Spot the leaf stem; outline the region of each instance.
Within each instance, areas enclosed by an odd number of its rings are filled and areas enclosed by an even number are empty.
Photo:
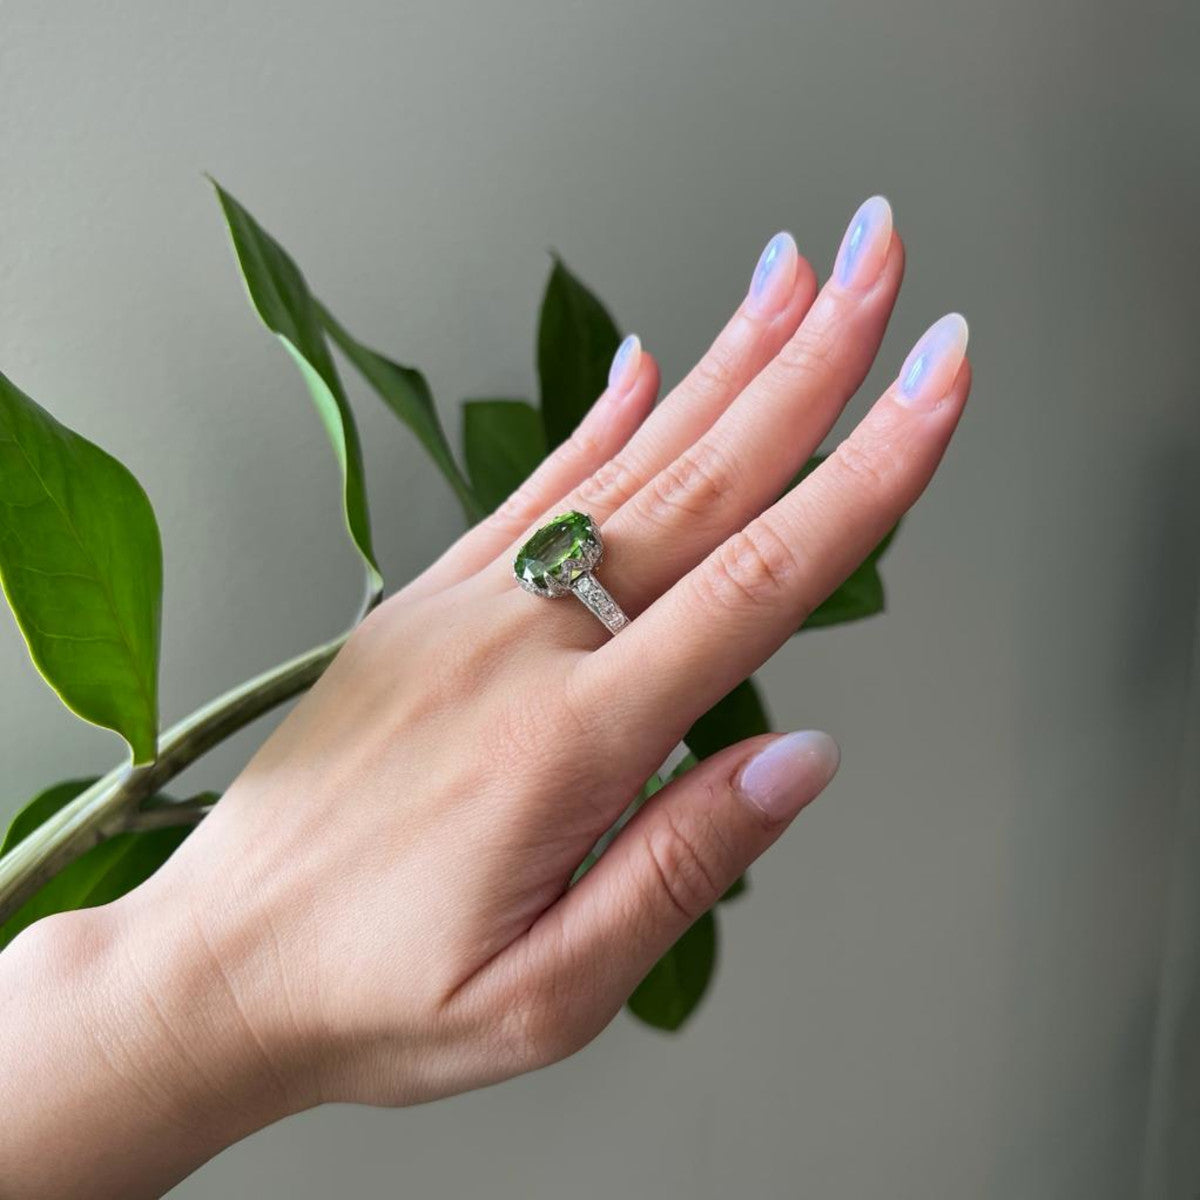
[[[127,762],[116,767],[47,820],[0,858],[0,925],[57,872],[103,840],[131,828],[143,828],[145,819],[166,823],[165,813],[175,819],[168,823],[180,823],[188,804],[138,812],[140,804],[210,749],[273,708],[312,686],[328,666],[350,635],[343,634],[248,681],[208,703],[166,731],[160,739],[158,758],[138,768]],[[187,812],[187,818],[199,820],[206,808]]]
[[[208,797],[198,799],[168,804],[135,812],[130,815],[125,824],[125,831],[144,831],[198,824],[213,808],[213,803]]]

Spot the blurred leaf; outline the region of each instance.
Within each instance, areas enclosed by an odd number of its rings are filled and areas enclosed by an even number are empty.
[[[883,582],[878,569],[879,561],[895,536],[897,524],[859,566],[825,601],[820,604],[803,624],[800,630],[806,630],[846,623],[876,615],[885,609],[885,595]],[[794,487],[824,461],[824,456],[816,456],[809,461],[789,486]]]
[[[878,569],[879,560],[890,545],[896,531],[895,526],[863,562],[823,603],[819,605],[804,623],[801,629],[806,630],[850,622],[879,614],[885,607],[884,585]]]
[[[694,723],[685,739],[690,749],[702,760],[719,751],[742,740],[770,731],[769,720],[756,684],[752,678],[742,682]]]
[[[162,547],[152,506],[136,479],[119,461],[58,422],[0,373],[0,581],[37,669],[71,711],[126,738],[138,763],[153,760],[157,740],[157,686],[162,578]]]
[[[745,739],[768,732],[771,724],[755,681],[751,678],[742,682],[696,721],[686,737],[687,744],[699,758],[706,758],[718,751]],[[722,896],[722,902],[732,901],[748,890],[748,875],[742,875]]]
[[[370,594],[377,596],[383,588],[372,545],[359,434],[323,333],[317,306],[297,265],[277,241],[260,226],[246,209],[213,180],[251,302],[267,328],[277,335],[298,366],[333,445],[343,473],[343,504],[346,526],[364,562]]]
[[[628,1009],[646,1024],[667,1031],[676,1031],[694,1011],[706,991],[715,967],[717,942],[716,915],[711,911],[706,913],[682,936],[639,985],[628,1001]]]
[[[490,513],[521,486],[546,455],[546,437],[540,413],[524,400],[480,399],[465,401],[463,409],[463,445],[469,475],[475,491],[486,512]]]
[[[541,307],[537,352],[541,408],[549,450],[553,449],[568,437],[593,403],[605,389],[612,359],[621,339],[616,325],[600,300],[555,257]]]
[[[454,491],[470,523],[477,521],[484,511],[458,466],[440,422],[429,386],[421,372],[414,368],[400,364],[357,341],[318,301],[317,307],[323,326],[338,347],[395,415],[410,427]]]
[[[96,845],[57,874],[11,916],[0,928],[0,950],[31,923],[50,914],[105,904],[122,896],[144,881],[168,858],[191,831],[191,826],[184,825],[156,830],[120,834]],[[4,840],[3,851],[7,851],[96,780],[79,780],[56,785],[35,797],[15,817]]]
[[[720,900],[721,903],[727,903],[737,899],[749,891],[749,879],[747,874],[742,874],[730,887],[722,896]]]

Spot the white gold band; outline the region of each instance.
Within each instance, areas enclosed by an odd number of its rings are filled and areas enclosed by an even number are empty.
[[[616,634],[629,623],[628,618],[611,595],[597,579],[591,571],[585,571],[575,578],[569,586],[573,595],[588,608],[591,613],[599,619],[612,634]]]

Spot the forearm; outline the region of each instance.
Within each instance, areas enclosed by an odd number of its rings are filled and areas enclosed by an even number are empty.
[[[286,1105],[277,1083],[240,1052],[227,1020],[229,1007],[205,972],[202,959],[185,948],[153,945],[162,930],[130,927],[126,911],[103,909],[51,918],[30,928],[0,956],[0,1194],[6,1200],[85,1196],[96,1198],[158,1196],[224,1147],[282,1115]]]

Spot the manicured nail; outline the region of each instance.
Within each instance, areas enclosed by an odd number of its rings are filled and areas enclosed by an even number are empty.
[[[640,339],[636,334],[630,334],[624,338],[617,350],[612,361],[608,377],[608,386],[615,391],[623,392],[631,385],[639,370],[642,351]]]
[[[901,403],[913,408],[929,407],[942,398],[950,388],[965,356],[968,340],[968,325],[962,314],[952,313],[941,318],[930,327],[911,351],[899,375],[899,388],[897,397]]]
[[[779,232],[771,239],[762,252],[752,278],[748,298],[749,308],[761,315],[770,314],[782,306],[794,286],[799,255],[795,240],[789,232]]]
[[[835,264],[834,277],[837,283],[844,287],[865,288],[874,281],[885,262],[893,228],[893,216],[890,204],[884,196],[874,196],[862,204],[852,219],[843,238]]]
[[[825,787],[837,771],[840,760],[840,752],[836,742],[826,732],[802,731],[784,735],[769,744],[743,767],[737,785],[738,791],[746,801],[756,807],[771,820],[789,820]]]

